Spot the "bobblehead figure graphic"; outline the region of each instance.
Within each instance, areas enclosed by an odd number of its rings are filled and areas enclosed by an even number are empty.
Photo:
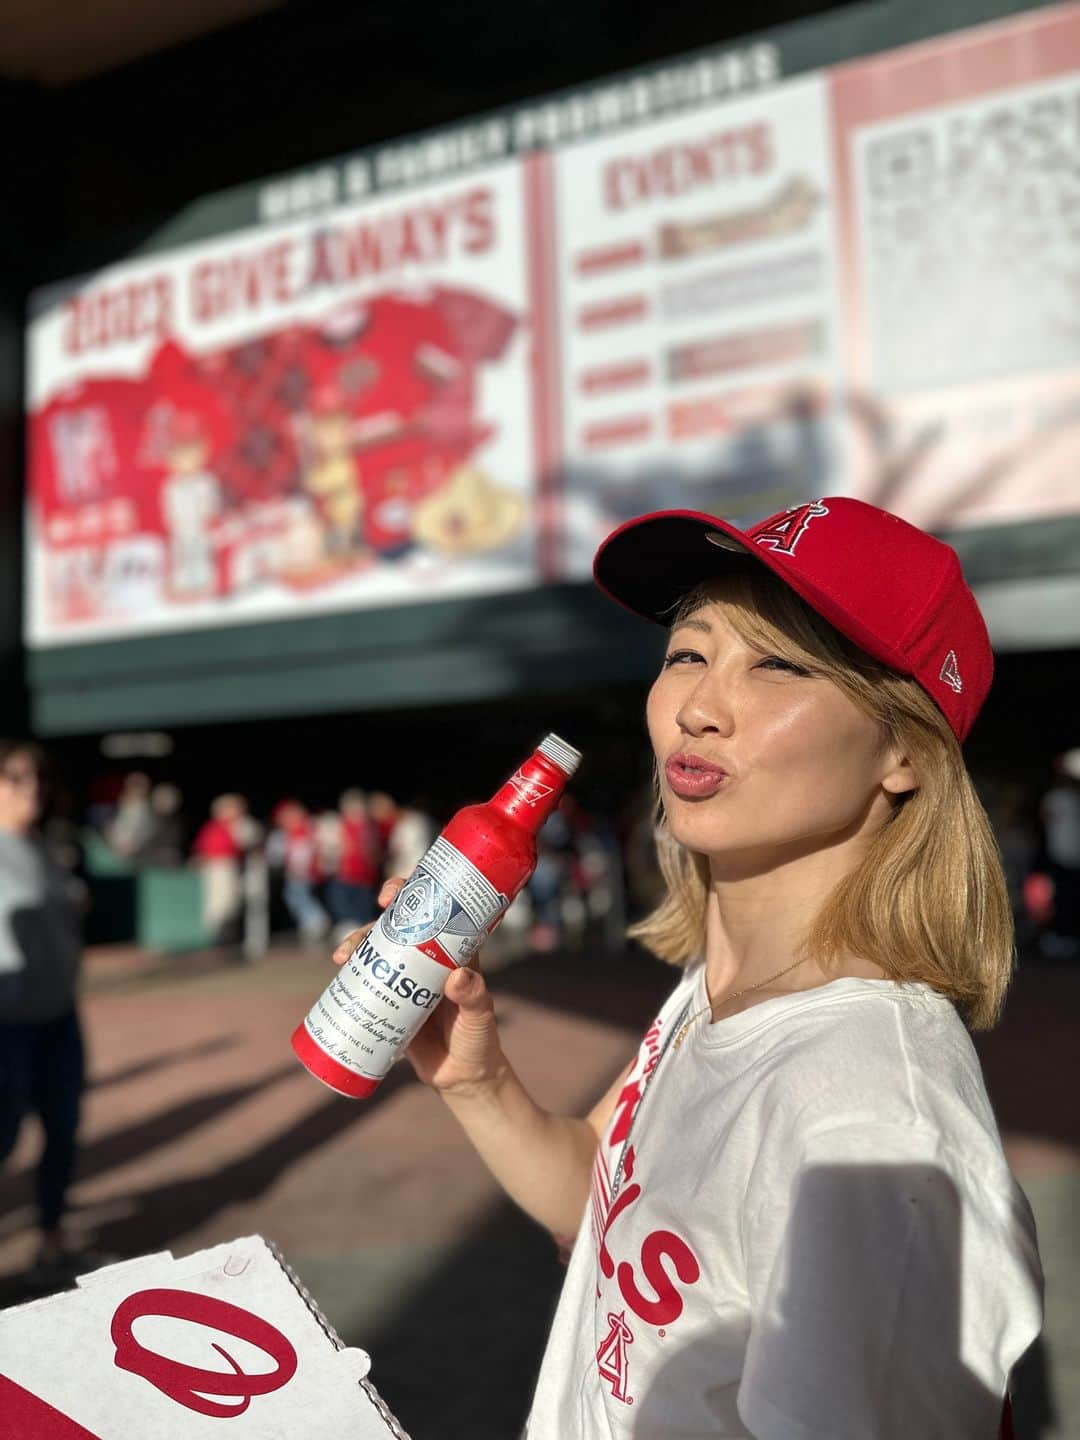
[[[166,424],[164,446],[166,473],[161,485],[161,507],[169,538],[168,586],[175,596],[189,598],[212,593],[215,579],[214,546],[212,527],[221,510],[222,502],[219,482],[209,468],[210,442],[206,428],[197,413],[170,410]]]

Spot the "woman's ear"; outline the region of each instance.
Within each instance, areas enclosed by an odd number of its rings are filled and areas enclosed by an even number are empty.
[[[894,751],[889,755],[889,766],[881,781],[882,787],[888,792],[898,796],[916,790],[920,784],[915,767],[911,761]]]

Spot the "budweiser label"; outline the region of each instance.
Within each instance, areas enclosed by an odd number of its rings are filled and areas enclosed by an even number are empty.
[[[440,836],[433,844],[388,911],[383,914],[312,1009],[305,1022],[309,1034],[334,1059],[353,1072],[374,1080],[382,1077],[439,1002],[449,970],[466,964],[491,926],[499,919],[509,902],[462,853]]]
[[[466,964],[491,926],[499,919],[509,903],[507,896],[499,892],[466,856],[440,836],[425,854],[413,876],[399,894],[384,922],[387,935],[398,944],[417,946],[433,939],[455,965]]]
[[[411,947],[398,945],[386,936],[381,920],[363,940],[309,1013],[304,1023],[309,1033],[331,1057],[351,1071],[373,1079],[381,1078],[440,1000],[448,968]]]

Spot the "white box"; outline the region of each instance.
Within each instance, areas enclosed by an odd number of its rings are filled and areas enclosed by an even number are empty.
[[[409,1440],[369,1379],[370,1359],[363,1349],[345,1348],[314,1301],[274,1248],[261,1237],[251,1235],[175,1261],[169,1252],[128,1260],[79,1278],[78,1288],[0,1312],[0,1434],[4,1440],[222,1440],[221,1419],[228,1418],[228,1440],[297,1440],[300,1436],[325,1435],[348,1440]]]

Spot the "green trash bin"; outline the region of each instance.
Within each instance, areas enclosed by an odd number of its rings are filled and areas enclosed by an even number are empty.
[[[179,951],[203,948],[212,944],[212,938],[203,924],[201,910],[201,888],[200,875],[196,869],[180,868],[171,869],[148,867],[137,872],[137,915],[136,942],[149,948],[170,951]]]

